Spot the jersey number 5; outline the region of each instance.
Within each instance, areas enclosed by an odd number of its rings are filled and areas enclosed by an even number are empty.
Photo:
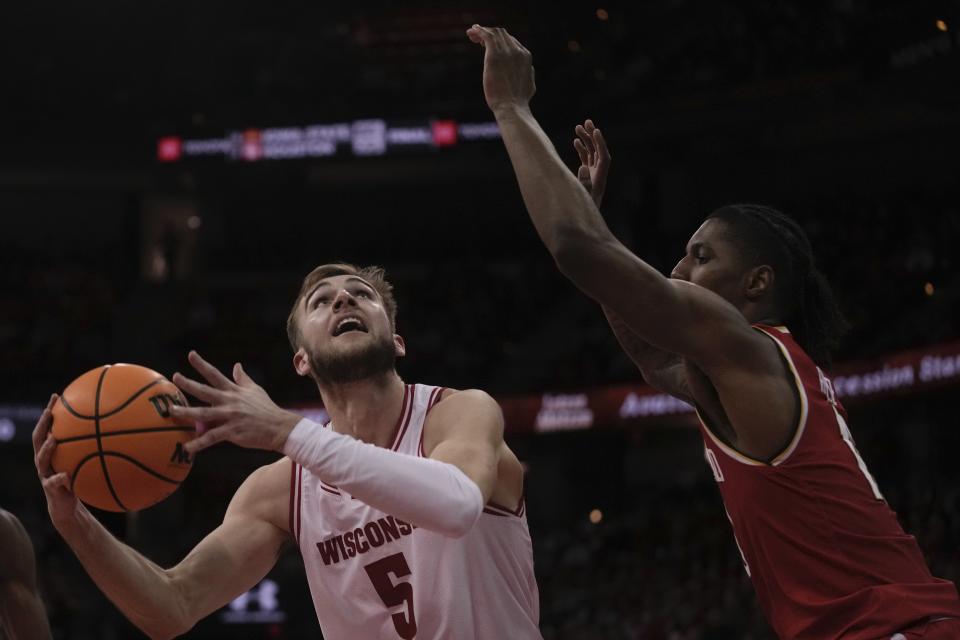
[[[398,635],[405,640],[413,640],[417,632],[417,628],[414,611],[413,590],[409,582],[399,582],[395,584],[391,578],[390,573],[399,578],[411,575],[411,571],[402,553],[397,553],[363,566],[380,598],[389,609],[406,603],[406,615],[402,612],[394,613],[391,617]]]

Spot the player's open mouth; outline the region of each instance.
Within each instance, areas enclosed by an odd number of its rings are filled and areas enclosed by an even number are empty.
[[[338,322],[333,332],[333,336],[338,336],[351,331],[357,331],[367,333],[367,329],[361,320],[355,317],[345,317]]]

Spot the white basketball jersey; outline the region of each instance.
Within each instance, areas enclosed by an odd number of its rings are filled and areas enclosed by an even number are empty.
[[[538,639],[539,597],[533,566],[532,548],[523,499],[514,509],[488,503],[475,526],[464,537],[453,539],[412,525],[367,505],[294,463],[291,482],[291,530],[299,546],[324,639],[329,640],[421,639],[470,640]],[[392,449],[404,455],[422,456],[423,424],[428,411],[439,401],[443,388],[410,383],[407,387]]]

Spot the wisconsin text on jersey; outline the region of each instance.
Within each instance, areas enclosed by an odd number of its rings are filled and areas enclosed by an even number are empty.
[[[328,566],[363,554],[399,539],[403,536],[409,536],[417,527],[391,516],[385,516],[369,522],[363,526],[344,533],[335,535],[316,543],[317,548],[324,564]]]

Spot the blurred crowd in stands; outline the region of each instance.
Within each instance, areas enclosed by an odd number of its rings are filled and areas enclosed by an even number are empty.
[[[0,402],[39,404],[48,394],[86,370],[112,360],[143,363],[168,375],[185,365],[185,352],[194,347],[224,368],[240,359],[280,402],[315,401],[315,391],[293,374],[283,323],[304,274],[290,270],[259,273],[255,264],[225,273],[209,268],[197,275],[151,282],[121,271],[131,268],[98,256],[61,263],[49,256],[35,256],[14,247],[5,255],[0,273],[0,345],[7,365],[0,372]],[[498,393],[568,389],[637,379],[638,374],[618,347],[597,307],[560,276],[545,252],[486,260],[480,247],[460,258],[429,259],[429,247],[387,264],[399,304],[398,330],[407,340],[408,355],[398,364],[403,377],[455,387],[480,387]],[[954,194],[913,194],[871,200],[823,199],[784,206],[806,226],[821,268],[832,283],[852,326],[837,358],[841,360],[879,355],[960,335],[955,309],[960,305],[960,279],[954,242],[960,233],[960,205]],[[667,274],[682,252],[691,228],[681,233],[645,232],[637,252]]]

